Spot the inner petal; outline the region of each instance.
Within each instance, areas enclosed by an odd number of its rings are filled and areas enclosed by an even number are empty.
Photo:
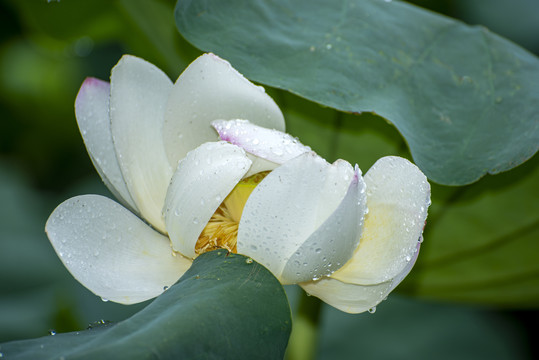
[[[264,171],[251,176],[240,181],[231,192],[224,200],[212,216],[208,223],[201,233],[195,246],[195,253],[199,255],[206,252],[222,248],[235,253],[237,252],[237,236],[239,224],[245,204],[250,195],[255,188],[265,177],[270,171]]]

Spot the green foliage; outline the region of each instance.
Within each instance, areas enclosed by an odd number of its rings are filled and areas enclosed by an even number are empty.
[[[218,250],[200,255],[185,275],[173,286],[140,312],[117,324],[95,324],[85,331],[55,335],[31,340],[18,341],[2,344],[1,351],[7,359],[57,359],[63,357],[73,359],[145,359],[152,358],[165,359],[192,358],[209,359],[238,359],[242,358],[275,359],[283,357],[291,329],[290,307],[283,289],[278,281],[268,270],[245,256],[232,254],[222,250]]]
[[[23,165],[32,171],[33,179],[40,186],[58,190],[93,170],[81,140],[74,116],[73,105],[76,94],[85,77],[92,76],[107,80],[111,69],[124,53],[141,56],[155,64],[174,78],[200,53],[177,35],[172,14],[174,2],[159,0],[148,1],[142,0],[117,1],[99,0],[56,1],[34,0],[23,1],[5,0],[0,5],[0,12],[5,18],[0,26],[0,110],[2,117],[0,124],[0,151],[14,154]]]
[[[521,48],[481,27],[472,27],[399,1],[364,0],[340,1],[313,0],[254,2],[245,7],[240,0],[224,1],[213,0],[201,1],[179,0],[176,7],[176,24],[184,37],[202,50],[214,52],[231,61],[236,68],[252,80],[287,90],[313,101],[345,112],[373,112],[391,121],[408,143],[414,160],[430,179],[441,184],[458,185],[472,183],[488,172],[493,174],[508,170],[528,160],[538,149],[539,60]]]
[[[536,307],[539,302],[539,263],[536,258],[539,253],[539,201],[539,158],[536,157],[512,172],[486,178],[478,183],[460,189],[433,187],[434,201],[430,212],[421,253],[413,272],[414,276],[406,281],[404,290],[411,294],[437,299],[471,302],[509,307]]]

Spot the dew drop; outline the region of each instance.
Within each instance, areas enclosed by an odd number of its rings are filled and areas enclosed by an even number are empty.
[[[163,291],[167,291],[169,288],[169,286],[164,286],[163,289]]]
[[[369,309],[368,308],[368,312],[372,314],[376,312],[376,306],[373,307]]]
[[[321,248],[317,248],[315,251],[317,253],[319,253],[323,250]]]
[[[56,331],[52,329],[48,331],[49,335],[53,336],[56,335]]]
[[[104,302],[108,302],[109,300],[103,297],[101,297],[101,300]]]
[[[248,258],[244,261],[248,264],[252,264],[253,263],[253,259],[252,258]]]

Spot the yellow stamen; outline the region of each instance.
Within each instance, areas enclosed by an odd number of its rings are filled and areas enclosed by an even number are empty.
[[[196,254],[199,255],[205,252],[215,250],[221,248],[236,253],[238,249],[236,245],[237,241],[238,227],[245,204],[250,195],[257,185],[262,181],[269,171],[258,173],[239,182],[217,209],[200,235],[195,247]]]

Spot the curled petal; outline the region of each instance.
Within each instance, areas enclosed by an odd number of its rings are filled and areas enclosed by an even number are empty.
[[[172,175],[172,169],[169,164],[165,152],[162,136],[163,123],[166,101],[172,87],[172,83],[164,73],[153,65],[139,58],[125,55],[112,70],[111,79],[111,91],[110,108],[112,135],[121,169],[130,193],[142,216],[157,229],[164,232],[165,228],[161,214],[168,185]]]
[[[165,217],[166,227],[175,250],[188,257],[195,257],[195,245],[200,234],[220,204],[247,172],[251,164],[251,162],[240,147],[223,142],[204,143],[189,153],[179,164],[170,184],[166,199],[165,210]]]
[[[314,281],[302,283],[299,285],[309,294],[319,298],[328,304],[342,311],[350,313],[360,313],[372,309],[385,299],[389,294],[408,274],[412,268],[417,258],[420,244],[416,244],[416,251],[411,261],[407,264],[405,268],[391,280],[377,284],[365,285],[351,284],[340,281],[333,278],[324,278],[318,281]]]
[[[164,138],[168,159],[173,167],[190,151],[203,143],[218,140],[218,136],[210,124],[214,119],[248,119],[257,125],[284,130],[284,118],[279,108],[271,98],[265,93],[264,89],[251,83],[238,72],[226,61],[212,54],[204,54],[195,60],[180,76],[174,85],[168,101],[164,127]]]
[[[239,146],[249,153],[278,164],[282,164],[287,161],[304,153],[311,151],[310,147],[301,144],[297,139],[286,133],[274,129],[270,129],[255,125],[246,120],[217,120],[212,122],[212,126],[215,128],[219,135],[220,139]]]
[[[295,283],[308,281],[330,275],[350,259],[359,242],[363,225],[363,220],[366,208],[365,184],[357,167],[355,173],[345,196],[337,208],[324,222],[296,251],[290,258],[284,268],[281,277],[284,283]]]
[[[348,284],[332,278],[325,278],[315,281],[298,284],[310,295],[315,296],[330,305],[344,312],[351,313],[359,313],[367,311],[380,303],[387,295],[390,291],[391,287],[391,281],[378,284],[368,285],[364,285]]]
[[[252,257],[272,271],[279,278],[287,262],[306,240],[326,221],[342,202],[350,186],[354,173],[351,165],[343,161],[339,161],[332,165],[313,153],[306,153],[289,161],[272,171],[253,191],[246,203],[238,231],[238,252]],[[320,237],[317,243],[321,250],[319,259],[322,261],[323,255],[331,245],[329,237]],[[320,266],[322,262],[311,264],[313,267]]]
[[[126,209],[106,197],[95,195],[85,195],[68,199],[57,207],[47,221],[46,232],[56,252],[64,264],[76,279],[95,294],[109,300],[125,304],[131,304],[141,302],[156,296],[175,283],[191,265],[191,261],[180,256],[174,256],[168,238],[155,231]]]
[[[77,95],[75,106],[75,111],[78,125],[88,152],[95,167],[103,181],[116,198],[133,211],[137,210],[136,204],[134,203],[128,190],[117,159],[112,138],[109,113],[110,83],[94,78],[87,78],[83,83]]]
[[[376,162],[364,177],[367,187],[367,204],[369,211],[365,218],[363,234],[359,245],[350,261],[331,276],[344,282],[364,285],[381,283],[393,279],[409,265],[417,251],[417,243],[421,236],[427,215],[427,209],[430,203],[430,186],[424,174],[414,165],[407,160],[399,157],[384,157]]]

